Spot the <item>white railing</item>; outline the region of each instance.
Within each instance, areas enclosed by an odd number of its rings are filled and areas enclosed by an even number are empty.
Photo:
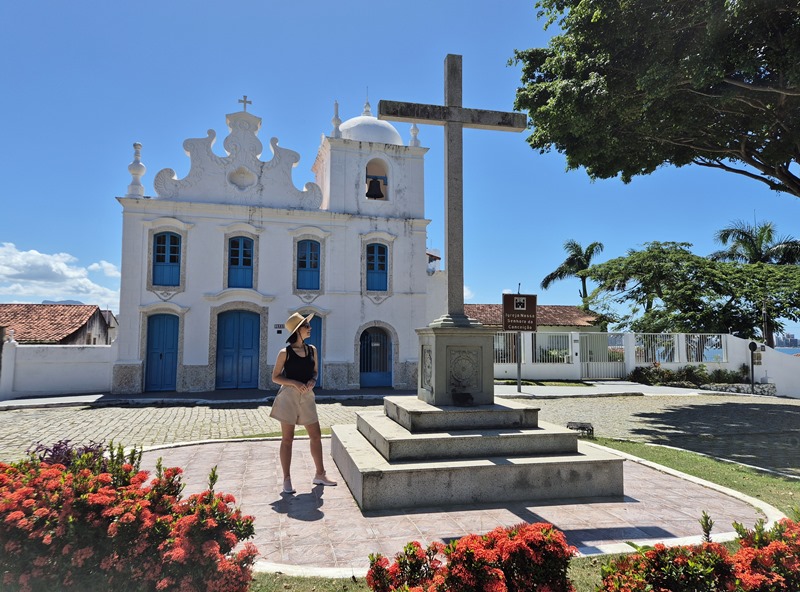
[[[676,338],[676,334],[663,334],[637,333],[635,336],[635,360],[636,364],[669,363],[675,362],[675,354],[677,350]]]
[[[725,346],[725,341],[721,334],[685,334],[685,348],[686,362],[690,363],[694,362],[698,363],[715,362],[727,362],[727,352]]]
[[[494,360],[495,364],[517,364],[517,332],[503,331],[495,334],[494,339]]]
[[[532,335],[533,355],[532,360],[533,363],[559,364],[570,363],[572,359],[571,341],[569,333],[558,333],[534,332]]]
[[[727,362],[727,353],[725,347],[725,340],[722,334],[666,334],[636,333],[635,340],[636,364],[671,363],[696,363]]]

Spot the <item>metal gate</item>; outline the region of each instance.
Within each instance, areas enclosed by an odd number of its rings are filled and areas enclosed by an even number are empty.
[[[625,378],[623,335],[618,333],[581,333],[580,339],[581,379],[616,379]]]
[[[360,338],[360,387],[392,387],[392,366],[391,351],[392,345],[390,337],[382,328],[372,327],[363,332]]]

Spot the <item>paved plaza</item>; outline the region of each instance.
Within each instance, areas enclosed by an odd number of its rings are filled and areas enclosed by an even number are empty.
[[[166,465],[185,469],[186,493],[203,489],[211,466],[219,465],[218,490],[233,493],[245,512],[256,516],[256,544],[263,555],[258,568],[304,574],[357,575],[365,573],[369,553],[395,554],[409,540],[445,540],[523,521],[549,521],[565,532],[569,541],[585,554],[618,550],[624,542],[680,541],[701,534],[697,520],[704,509],[710,513],[722,534],[734,519],[750,526],[759,516],[775,517],[772,509],[632,460],[625,462],[625,500],[595,500],[574,504],[562,499],[551,503],[487,505],[452,509],[408,508],[400,511],[361,513],[328,455],[329,474],[340,481],[339,487],[312,487],[307,441],[296,441],[293,475],[297,495],[280,496],[280,470],[277,458],[278,441],[263,437],[280,431],[278,423],[268,417],[271,394],[257,391],[233,395],[229,392],[155,397],[133,404],[107,395],[0,402],[0,461],[18,460],[33,442],[51,443],[66,438],[76,442],[101,441],[146,447],[143,468],[152,469],[160,456]],[[497,386],[497,396],[519,397],[540,410],[540,420],[564,426],[569,421],[591,422],[597,436],[631,439],[668,445],[800,477],[800,400],[746,395],[700,394],[679,389],[646,388],[626,382],[590,387],[524,387]],[[380,396],[347,398],[321,393],[318,408],[322,427],[354,422],[357,410],[381,408]],[[325,452],[329,455],[329,439],[324,440]]]

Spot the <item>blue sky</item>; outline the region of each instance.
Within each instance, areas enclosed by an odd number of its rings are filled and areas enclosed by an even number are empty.
[[[297,188],[314,179],[311,170],[322,134],[330,134],[334,100],[338,100],[342,120],[360,115],[367,94],[375,112],[380,99],[435,103],[443,102],[443,62],[447,53],[463,55],[464,106],[510,111],[519,82],[520,67],[506,65],[514,49],[546,45],[550,34],[537,19],[532,1],[327,1],[287,2],[232,0],[224,2],[154,1],[120,2],[43,0],[0,4],[0,110],[4,115],[0,163],[0,303],[72,299],[117,310],[121,240],[121,207],[114,197],[126,194],[134,141],[142,142],[145,193],[153,195],[152,181],[159,170],[172,167],[182,179],[190,167],[181,145],[186,138],[204,137],[209,128],[217,131],[216,153],[222,154],[226,114],[239,111],[242,94],[254,103],[247,109],[263,119],[260,137],[266,147],[272,136],[302,156],[293,176]],[[465,130],[465,278],[467,303],[500,303],[504,290],[538,293],[540,304],[579,304],[577,279],[558,282],[545,292],[539,289],[540,280],[564,260],[563,241],[604,242],[598,261],[616,257],[649,241],[688,241],[701,256],[717,249],[712,234],[735,219],[775,221],[779,233],[800,236],[800,198],[771,192],[761,183],[700,167],[665,168],[625,185],[616,179],[591,183],[584,171],[565,172],[564,156],[555,153],[540,155],[526,144],[526,134]],[[425,185],[430,248],[443,250],[443,128],[421,125],[419,139],[427,148]],[[397,123],[396,128],[407,142],[409,125]],[[267,147],[261,160],[272,158]]]

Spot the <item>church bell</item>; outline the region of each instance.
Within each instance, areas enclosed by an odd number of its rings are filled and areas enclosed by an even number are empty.
[[[369,181],[366,197],[372,199],[383,199],[384,195],[381,190],[380,185],[380,180],[376,178],[371,178]]]

